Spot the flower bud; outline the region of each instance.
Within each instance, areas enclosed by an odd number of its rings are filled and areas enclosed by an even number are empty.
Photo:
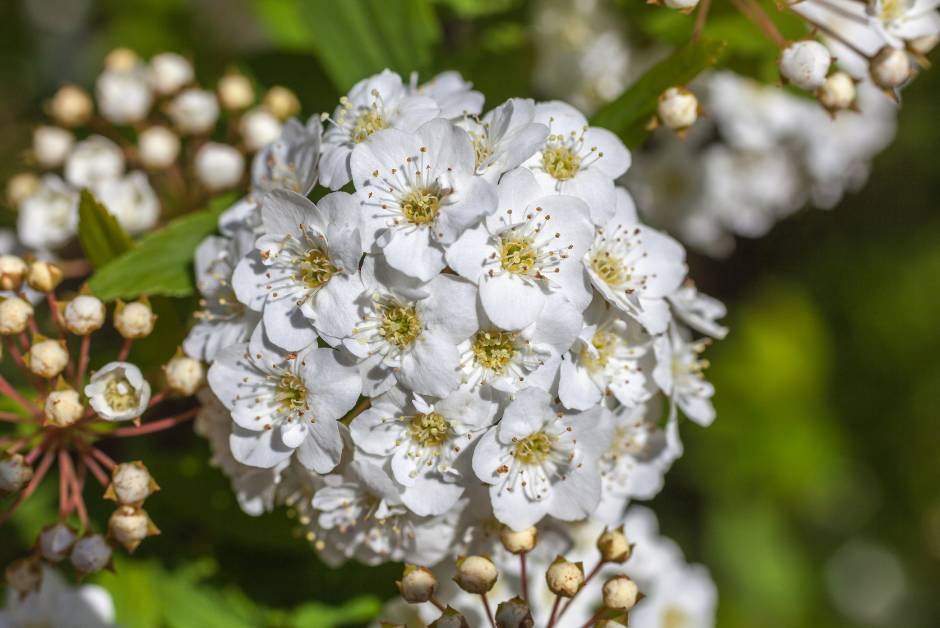
[[[218,82],[217,89],[220,101],[223,107],[229,110],[240,110],[249,107],[254,101],[255,96],[254,89],[250,80],[242,74],[236,73],[231,73],[222,77]]]
[[[65,388],[50,392],[46,399],[44,406],[44,414],[48,423],[60,428],[64,428],[72,425],[83,417],[85,410],[78,392],[69,388]]]
[[[631,557],[632,551],[632,547],[629,543],[623,531],[623,526],[612,530],[606,529],[599,536],[596,543],[598,549],[604,562],[618,563],[622,563],[626,561]]]
[[[104,303],[99,299],[90,295],[80,295],[68,303],[65,307],[63,315],[65,326],[71,333],[82,336],[88,335],[100,329],[104,325],[106,315]]]
[[[909,56],[906,51],[889,47],[884,47],[870,60],[870,73],[875,84],[884,89],[894,89],[906,83],[912,77],[912,68]]]
[[[136,301],[127,304],[119,303],[115,309],[113,323],[115,328],[121,336],[127,339],[137,339],[149,336],[153,331],[156,319],[148,303],[141,301]]]
[[[150,80],[155,90],[162,95],[166,95],[174,93],[193,80],[194,74],[193,68],[189,61],[177,53],[168,52],[155,55],[150,62]]]
[[[605,607],[613,610],[628,611],[634,607],[639,600],[639,590],[635,582],[625,575],[618,575],[607,580],[603,586],[602,590],[603,602]]]
[[[139,64],[139,57],[135,52],[127,48],[121,47],[111,50],[106,56],[104,62],[105,67],[109,70],[122,71],[128,71],[133,69]]]
[[[219,114],[219,106],[215,95],[211,92],[193,87],[182,92],[168,105],[167,112],[177,129],[186,134],[198,134],[210,132],[215,125]]]
[[[33,470],[22,455],[18,454],[8,455],[0,455],[0,496],[4,496],[15,493],[19,491],[28,484],[33,477]]]
[[[698,4],[699,0],[664,0],[665,6],[683,13],[687,14],[692,12]]]
[[[164,367],[164,373],[168,387],[175,392],[188,396],[193,394],[202,386],[204,379],[204,369],[201,362],[185,355],[178,355],[170,360]]]
[[[538,541],[538,530],[534,526],[520,531],[516,531],[509,527],[504,525],[500,531],[500,539],[502,544],[506,550],[513,554],[521,554],[532,550],[536,545]]]
[[[0,290],[11,291],[18,291],[22,284],[27,271],[27,264],[19,257],[12,255],[0,255]]]
[[[50,562],[59,562],[67,558],[76,540],[77,536],[75,532],[65,523],[59,522],[43,529],[40,533],[38,539],[38,545],[39,551],[43,558]]]
[[[931,34],[914,38],[908,41],[908,45],[913,52],[922,55],[926,55],[934,49],[940,41],[940,34]]]
[[[151,389],[138,367],[128,362],[111,362],[92,374],[89,383],[84,389],[84,393],[90,404],[100,418],[107,421],[124,421],[138,418],[146,409],[150,399]]]
[[[675,131],[682,131],[692,126],[697,121],[699,105],[698,100],[692,92],[683,87],[670,87],[659,96],[657,109],[658,115],[663,124],[668,128]]]
[[[118,508],[110,517],[108,528],[110,537],[122,545],[131,553],[148,537],[158,535],[159,531],[152,522],[148,514],[142,509],[124,505]]]
[[[39,126],[34,130],[32,146],[34,156],[39,165],[44,168],[57,168],[63,164],[75,141],[74,135],[69,131],[60,127],[52,126]]]
[[[70,561],[80,576],[98,572],[110,565],[112,554],[112,548],[102,534],[89,534],[77,540],[73,546],[70,556]]]
[[[31,557],[20,559],[15,561],[8,566],[5,571],[5,577],[8,586],[22,597],[29,595],[30,593],[38,591],[41,587],[43,576],[42,564],[38,557],[32,556]]]
[[[26,329],[28,322],[34,311],[32,305],[26,301],[18,297],[6,298],[0,301],[0,335],[12,335],[21,333]]]
[[[113,500],[123,505],[132,505],[139,504],[159,489],[150,472],[142,462],[136,461],[129,463],[123,463],[116,465],[112,472],[112,481],[105,494],[105,498]]]
[[[38,191],[40,187],[40,179],[32,173],[25,172],[13,175],[7,182],[6,193],[7,201],[11,207],[19,207],[21,203]]]
[[[433,573],[427,568],[406,563],[401,581],[396,582],[402,597],[406,602],[414,604],[428,602],[434,595],[438,586],[437,580]]]
[[[281,132],[281,124],[278,119],[265,109],[259,108],[246,113],[240,120],[240,132],[247,148],[251,151],[256,151],[277,139]]]
[[[179,155],[180,147],[180,139],[169,129],[162,126],[154,126],[142,131],[138,138],[138,151],[144,167],[153,170],[158,170],[166,168],[173,164]]]
[[[447,606],[438,619],[429,624],[429,628],[470,628],[469,624],[464,615],[452,607]]]
[[[69,361],[69,355],[64,341],[47,339],[33,343],[26,357],[27,366],[31,372],[43,378],[52,379],[62,373]]]
[[[300,111],[300,104],[298,99],[294,92],[287,88],[282,86],[274,86],[268,90],[263,99],[263,104],[274,116],[283,121],[296,114]]]
[[[828,110],[833,112],[848,109],[855,102],[856,94],[856,87],[852,78],[846,73],[840,71],[834,73],[827,78],[824,84],[819,90],[817,95],[821,104]]]
[[[515,597],[498,604],[495,616],[495,621],[497,628],[533,628],[534,621],[530,610],[528,604],[519,597]]]
[[[549,589],[558,596],[570,598],[575,596],[584,584],[585,578],[582,563],[572,563],[559,555],[549,567],[546,573],[546,579]]]
[[[111,123],[122,125],[135,124],[148,118],[154,99],[154,95],[145,73],[139,67],[125,70],[108,69],[97,78],[95,88],[98,108],[102,116]]]
[[[238,184],[242,177],[245,166],[244,156],[235,148],[229,145],[213,142],[208,142],[199,149],[195,159],[195,169],[198,180],[207,188],[212,191],[217,191],[233,187]]]
[[[459,558],[456,562],[456,573],[453,579],[462,590],[474,594],[484,594],[491,590],[498,578],[499,574],[497,568],[491,560],[482,556],[468,556]]]
[[[58,90],[49,103],[49,113],[56,122],[67,127],[73,127],[80,126],[88,122],[93,112],[93,101],[86,91],[74,85],[64,85]]]
[[[55,264],[43,261],[34,261],[29,264],[26,279],[27,284],[33,289],[44,293],[53,292],[61,282],[63,278],[63,271]]]
[[[824,83],[832,61],[831,55],[824,45],[814,40],[804,40],[791,43],[783,51],[779,63],[779,68],[783,78],[799,88],[806,90],[815,90],[821,87]]]

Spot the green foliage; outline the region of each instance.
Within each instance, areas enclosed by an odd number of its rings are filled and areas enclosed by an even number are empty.
[[[651,68],[626,91],[615,100],[602,108],[592,118],[592,125],[604,127],[616,132],[630,148],[640,144],[648,133],[648,123],[655,114],[658,96],[669,87],[685,85],[692,81],[697,75],[717,62],[725,47],[724,41],[701,40],[688,43]]]
[[[80,242],[87,258],[94,268],[99,268],[133,248],[133,242],[120,226],[115,218],[107,210],[87,189],[83,189],[80,196],[78,233]]]

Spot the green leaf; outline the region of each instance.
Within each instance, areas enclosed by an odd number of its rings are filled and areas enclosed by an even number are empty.
[[[701,40],[689,43],[652,67],[632,86],[615,100],[604,107],[593,116],[591,125],[605,127],[618,134],[628,146],[635,147],[643,141],[648,133],[647,127],[649,122],[655,114],[658,96],[669,87],[687,85],[701,72],[717,62],[725,47],[725,43],[721,41]]]
[[[289,624],[295,628],[319,628],[351,624],[363,624],[376,617],[382,611],[382,603],[374,596],[360,596],[344,602],[342,606],[329,606],[324,604],[312,602],[299,606],[291,615]]]
[[[94,294],[106,302],[116,299],[132,299],[144,294],[180,297],[193,294],[195,289],[190,267],[196,248],[202,239],[215,231],[219,215],[229,206],[232,197],[224,196],[213,200],[210,208],[184,216],[171,222],[164,228],[145,237],[132,249],[100,268],[90,280],[89,286]]]
[[[79,211],[79,239],[86,257],[94,268],[99,268],[133,248],[133,242],[120,226],[115,218],[107,210],[87,189],[83,189],[80,196]]]

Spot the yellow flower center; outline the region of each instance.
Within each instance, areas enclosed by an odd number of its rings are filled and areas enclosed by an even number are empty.
[[[376,106],[375,105],[358,115],[354,123],[351,135],[352,140],[356,143],[361,143],[377,131],[388,128],[388,123],[379,113]]]
[[[533,269],[538,256],[532,238],[524,236],[514,236],[501,238],[500,253],[500,259],[503,269],[514,274],[528,274]]]
[[[480,134],[473,133],[472,138],[475,155],[475,168],[480,168],[483,163],[493,155],[493,150],[487,144],[486,139],[486,135],[482,133]]]
[[[544,170],[556,180],[563,181],[573,178],[577,173],[580,167],[581,159],[575,152],[566,146],[556,145],[550,145],[543,150],[542,158]]]
[[[405,195],[401,200],[402,213],[407,221],[416,225],[425,225],[434,221],[440,212],[440,194],[435,190],[427,188],[418,188]]]
[[[908,8],[908,4],[907,0],[883,0],[880,13],[880,19],[884,22],[891,22],[902,17]]]
[[[126,378],[122,377],[118,377],[108,381],[105,388],[104,397],[111,409],[117,412],[123,412],[136,407],[139,402],[139,396]]]
[[[552,452],[554,441],[552,437],[542,432],[536,432],[516,442],[513,451],[513,455],[516,459],[525,464],[540,464],[544,462]]]
[[[289,412],[305,409],[306,405],[307,390],[303,382],[297,375],[291,373],[286,373],[281,376],[276,388],[275,398],[282,410]]]
[[[593,336],[591,340],[591,345],[597,353],[592,352],[589,347],[585,346],[581,349],[580,356],[582,364],[590,371],[594,372],[602,369],[606,367],[616,348],[618,340],[616,335],[608,331],[602,331],[598,330]]]
[[[515,352],[515,345],[516,333],[499,330],[488,330],[478,332],[474,337],[471,348],[476,362],[485,368],[496,373],[502,373],[511,360]]]
[[[611,255],[606,251],[602,251],[592,256],[591,263],[592,270],[607,284],[613,286],[617,286],[622,284],[630,278],[629,270],[620,259]]]
[[[689,623],[687,614],[682,609],[675,606],[670,606],[662,613],[662,628],[685,628]]]
[[[318,248],[311,248],[305,254],[299,266],[300,275],[302,280],[307,287],[313,289],[318,288],[327,283],[336,272],[337,268],[333,265],[327,253]]]
[[[421,332],[421,324],[420,319],[414,307],[393,304],[383,307],[379,333],[384,337],[386,341],[400,349],[404,349],[412,344]]]
[[[424,446],[429,447],[436,447],[445,442],[450,434],[451,428],[450,424],[441,414],[434,412],[427,414],[420,413],[412,418],[409,430],[412,439]]]

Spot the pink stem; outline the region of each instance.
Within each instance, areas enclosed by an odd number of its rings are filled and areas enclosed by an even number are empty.
[[[117,359],[117,361],[122,362],[126,360],[129,354],[133,343],[133,339],[125,339]]]
[[[144,424],[139,426],[124,428],[120,428],[110,433],[109,436],[124,437],[128,437],[142,435],[157,432],[171,428],[182,422],[192,419],[198,412],[199,408],[194,408],[179,415]]]
[[[60,338],[65,339],[65,326],[59,312],[58,305],[54,292],[49,292],[46,294],[48,303],[52,314],[53,319],[59,331]]]
[[[31,332],[35,335],[42,335],[35,321],[34,317],[31,316],[28,320],[28,324]]]
[[[166,396],[166,391],[162,391],[152,396],[150,401],[147,408],[152,408],[163,400]]]
[[[525,552],[520,554],[520,564],[521,586],[521,595],[524,602],[528,603],[529,596],[528,595],[527,561]]]
[[[23,490],[10,510],[0,515],[0,525],[3,525],[14,514],[17,509],[36,489],[48,471],[54,459],[53,450],[48,450],[43,457],[32,479],[25,489]]]
[[[110,470],[117,466],[116,462],[100,449],[92,447],[90,451],[93,456],[100,462],[109,470]]]
[[[41,415],[42,411],[35,405],[24,397],[0,374],[0,392],[6,395],[12,399],[24,409],[34,415]]]
[[[82,493],[83,493],[87,466],[80,462],[78,473],[73,483],[73,505],[78,511],[79,516],[83,529],[88,529],[88,517]]]
[[[110,481],[106,474],[94,460],[94,459],[86,454],[87,455],[83,455],[82,460],[98,481],[102,486],[107,487],[110,483]]]
[[[71,466],[68,462],[69,456],[65,449],[60,449],[58,454],[59,462],[59,509],[60,517],[64,519],[71,513],[72,500],[69,492],[72,485],[72,479],[70,476],[70,470]]]
[[[0,421],[15,423],[25,422],[28,418],[22,416],[15,413],[7,412],[0,412]]]
[[[79,360],[74,382],[75,382],[75,388],[81,390],[84,379],[85,372],[88,365],[90,342],[91,335],[84,335],[81,340]]]
[[[598,561],[598,562],[586,577],[582,586],[575,594],[575,595],[568,599],[565,604],[561,609],[558,617],[559,621],[564,614],[571,605],[576,596],[585,588],[588,583],[600,570],[604,563],[602,559]]]

